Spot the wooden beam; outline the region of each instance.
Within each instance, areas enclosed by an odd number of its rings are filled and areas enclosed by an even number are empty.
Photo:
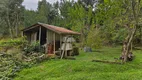
[[[29,27],[24,29],[24,30],[21,31],[27,31],[34,28],[40,26],[38,25],[33,25]]]
[[[67,49],[65,52],[65,59],[67,56]]]
[[[39,44],[42,44],[40,43],[41,41],[41,25],[39,28]]]
[[[22,30],[22,38],[24,36],[24,32]]]
[[[46,55],[48,52],[48,36],[49,38],[48,34],[48,30],[46,28],[46,50],[45,48]]]
[[[55,53],[55,49],[56,47],[55,42],[55,36],[56,36],[54,31],[54,37],[53,35],[54,39],[53,38],[54,42],[54,55]]]
[[[65,41],[64,43],[65,43],[62,54],[61,55],[61,60],[63,57],[65,53],[66,56],[66,52],[65,48],[66,50],[67,39],[67,37]]]
[[[62,36],[60,33],[60,55],[61,57],[61,52],[62,40],[61,42],[62,38],[61,40]]]
[[[49,38],[48,34],[48,30],[46,30],[46,42],[48,45],[48,36]]]

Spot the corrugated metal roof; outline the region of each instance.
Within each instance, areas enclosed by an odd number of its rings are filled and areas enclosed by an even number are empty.
[[[60,34],[67,34],[80,35],[80,33],[70,30],[69,30],[65,28],[52,25],[50,25],[42,23],[39,23],[35,24],[27,28],[23,29],[23,31],[27,31],[32,29],[33,28],[35,27],[33,26],[38,27],[38,25],[42,26],[50,30]]]

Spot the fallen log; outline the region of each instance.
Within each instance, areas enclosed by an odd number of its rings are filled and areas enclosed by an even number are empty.
[[[116,62],[110,61],[98,60],[92,60],[92,62],[100,62],[104,63],[117,64],[123,64],[120,62]]]

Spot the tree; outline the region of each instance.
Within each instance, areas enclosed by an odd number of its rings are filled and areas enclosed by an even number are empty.
[[[37,11],[29,10],[24,10],[24,27],[27,27],[32,25],[38,22],[38,18],[39,14],[38,16]]]
[[[93,10],[91,6],[88,8],[88,10],[85,9],[82,4],[81,4],[77,2],[77,3],[74,4],[73,9],[72,6],[69,10],[69,13],[68,13],[70,17],[69,16],[70,20],[69,22],[72,24],[72,29],[76,31],[81,32],[82,36],[81,35],[82,42],[82,46],[86,44],[87,43],[87,39],[86,41],[89,32],[91,28],[92,25],[94,25],[94,15]]]
[[[59,9],[61,22],[61,25],[69,29],[71,29],[72,24],[70,23],[70,19],[69,12],[70,14],[69,9],[70,8],[72,8],[74,4],[74,1],[72,0],[73,1],[69,0],[70,1],[65,0],[61,0],[61,1],[59,5]]]
[[[1,19],[5,21],[5,25],[9,28],[9,32],[12,38],[15,37],[17,37],[19,33],[19,26],[22,25],[23,17],[22,10],[23,12],[24,7],[22,5],[23,0],[15,0],[17,1],[13,0],[4,0],[1,7],[0,6],[1,11],[0,15]]]
[[[86,9],[90,7],[89,6],[93,7],[94,8],[96,3],[97,3],[98,0],[79,0],[78,2],[83,5]]]
[[[130,0],[132,1],[125,0],[124,6],[125,5],[131,5],[127,7],[130,8],[125,10],[127,10],[132,13],[128,15],[129,20],[127,24],[126,23],[126,27],[127,27],[129,31],[128,35],[125,39],[124,44],[123,42],[124,49],[123,47],[122,55],[124,58],[123,62],[124,61],[125,63],[128,59],[128,55],[131,53],[132,41],[133,40],[138,27],[141,26],[138,24],[142,22],[139,22],[142,16],[140,16],[140,11],[142,7],[141,0]]]
[[[103,38],[102,37],[100,28],[97,28],[95,27],[93,25],[89,31],[87,38],[87,40],[85,41],[87,41],[86,45],[92,48],[98,49],[96,48],[101,48],[103,44],[102,41],[103,43]]]
[[[38,18],[39,22],[48,23],[50,23],[49,14],[51,10],[51,6],[52,7],[50,3],[49,3],[45,0],[41,0],[43,1],[39,1],[38,4]]]
[[[124,29],[125,29],[125,31],[127,35],[126,37],[125,35],[125,38],[123,42],[123,46],[122,53],[123,62],[126,62],[128,59],[128,55],[131,53],[132,49],[132,45],[131,45],[133,40],[135,36],[135,34],[137,30],[140,25],[139,26],[141,19],[142,16],[140,15],[140,11],[142,7],[141,0],[118,0],[120,1],[112,0],[104,0],[104,2],[98,5],[100,6],[96,7],[99,8],[95,11],[97,11],[96,18],[96,24],[98,24],[102,26],[102,28],[108,29],[111,30],[110,33],[114,33],[111,31],[116,31],[117,27]]]

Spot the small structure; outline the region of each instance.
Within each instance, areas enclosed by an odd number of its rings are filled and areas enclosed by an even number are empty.
[[[60,50],[60,53],[61,55],[61,51],[60,48],[61,50],[62,41],[63,43],[63,38],[67,36],[80,35],[80,33],[76,32],[60,27],[55,26],[42,23],[37,23],[33,25],[22,30],[23,31],[23,35],[26,36],[27,36],[27,41],[28,39],[29,43],[37,41],[39,41],[40,45],[45,45],[46,47],[45,46],[46,50],[45,48],[46,51],[45,52],[49,54],[54,54]]]
[[[67,36],[63,38],[63,43],[60,49],[62,51],[61,60],[63,57],[65,53],[65,58],[67,56],[67,52],[72,53],[69,51],[73,51],[73,47],[72,43],[76,42],[75,41],[75,39],[71,36]],[[71,56],[71,54],[68,55]]]
[[[75,41],[75,39],[71,36],[65,36],[67,37],[63,37],[63,43],[61,47],[61,50],[72,50],[73,48],[72,43],[76,42]]]

